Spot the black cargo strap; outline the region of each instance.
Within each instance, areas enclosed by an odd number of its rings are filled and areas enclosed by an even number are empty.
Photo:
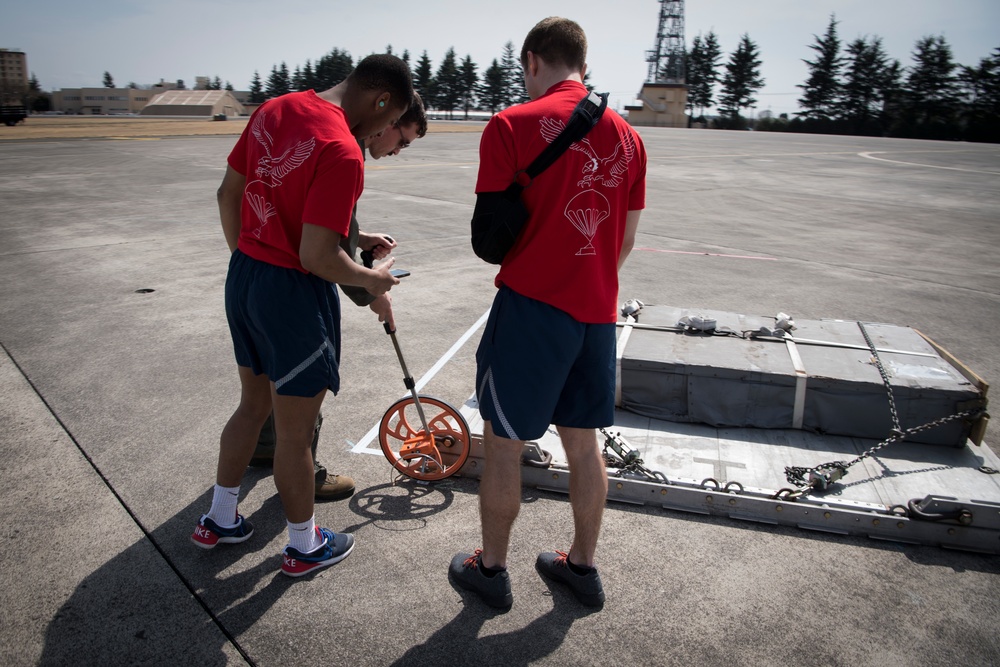
[[[509,198],[516,199],[527,185],[552,164],[575,142],[583,138],[600,120],[607,106],[608,93],[591,92],[577,104],[565,128],[526,169],[516,174],[514,182],[507,188],[506,193]]]

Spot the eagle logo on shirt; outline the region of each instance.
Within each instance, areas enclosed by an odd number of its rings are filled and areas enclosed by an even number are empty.
[[[257,178],[269,183],[273,187],[281,186],[283,178],[309,158],[315,146],[315,138],[311,137],[287,148],[276,156],[273,139],[264,126],[265,114],[261,112],[256,118],[251,128],[252,133],[263,147],[265,154],[258,161],[258,165],[254,172]]]
[[[586,137],[570,145],[570,149],[583,153],[587,159],[581,180],[576,184],[581,187],[592,187],[595,182],[609,188],[615,188],[623,182],[636,148],[632,134],[627,132],[610,156],[601,157]],[[565,128],[565,121],[545,117],[540,120],[540,132],[547,142],[552,143]]]

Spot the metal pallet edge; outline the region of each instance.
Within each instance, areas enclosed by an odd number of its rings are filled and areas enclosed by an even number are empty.
[[[942,497],[940,504],[972,509],[971,526],[952,519],[934,521],[915,518],[884,505],[832,499],[809,495],[792,499],[775,497],[776,491],[746,487],[737,491],[709,486],[695,481],[667,477],[666,484],[628,475],[616,475],[614,469],[609,469],[608,500],[635,505],[647,505],[670,510],[794,528],[845,536],[861,536],[875,540],[1000,555],[1000,532],[995,525],[998,505]],[[534,463],[522,464],[522,486],[568,495],[570,471],[565,465],[551,464],[543,467],[537,462],[539,449],[536,443],[526,443],[525,459]],[[473,436],[473,451],[457,475],[479,479],[485,462],[482,453],[481,436]],[[979,511],[991,513],[983,525],[976,525],[975,514]]]

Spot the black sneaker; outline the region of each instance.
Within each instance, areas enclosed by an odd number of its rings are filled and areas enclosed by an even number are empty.
[[[555,581],[566,584],[582,604],[592,607],[603,607],[605,596],[601,580],[596,568],[584,575],[575,574],[569,567],[567,553],[557,551],[539,554],[536,563],[536,569],[543,575]]]
[[[507,610],[512,606],[513,598],[509,575],[505,568],[492,577],[488,577],[482,573],[482,565],[481,550],[477,548],[473,554],[459,553],[452,560],[449,569],[449,576],[452,581],[464,589],[474,592],[480,596],[486,604],[495,608]]]

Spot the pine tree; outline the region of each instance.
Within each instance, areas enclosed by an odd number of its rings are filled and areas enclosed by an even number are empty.
[[[316,88],[315,83],[315,75],[311,61],[307,59],[301,73],[301,83],[302,87],[298,90],[313,90]]]
[[[963,107],[964,136],[967,140],[976,141],[1000,142],[1000,48],[996,48],[993,55],[982,59],[977,67],[963,66],[958,77]]]
[[[849,122],[854,134],[873,134],[880,130],[876,122],[885,103],[884,94],[886,87],[889,68],[889,58],[883,49],[880,36],[869,39],[859,38],[847,45],[846,50],[844,79],[838,117]]]
[[[761,62],[758,56],[758,47],[745,32],[741,37],[740,43],[725,66],[726,72],[723,78],[719,106],[720,113],[729,119],[731,127],[740,127],[742,123],[739,113],[741,109],[755,106],[757,99],[752,95],[766,83],[759,73]]]
[[[688,89],[688,109],[692,111],[697,108],[701,117],[704,113],[704,109],[710,107],[714,102],[714,87],[719,80],[718,63],[722,54],[716,34],[710,31],[703,41],[699,34],[693,41],[691,50],[688,54],[686,66],[686,73]]]
[[[277,97],[286,94],[290,92],[290,79],[286,63],[283,61],[280,68],[273,66],[265,88],[267,98]]]
[[[320,58],[315,65],[313,88],[320,91],[328,89],[343,81],[353,70],[353,60],[349,53],[338,48],[334,48],[329,54]]]
[[[893,59],[887,68],[882,86],[879,93],[883,101],[880,116],[880,123],[883,128],[890,128],[898,119],[902,113],[904,102],[905,93],[903,85],[903,75],[904,69],[898,60]]]
[[[253,104],[258,104],[262,103],[266,100],[263,90],[261,79],[257,70],[255,70],[252,80],[251,79],[249,102]]]
[[[421,97],[424,101],[425,106],[429,108],[434,105],[433,92],[433,83],[432,64],[425,49],[417,64],[416,70],[413,73],[413,86],[415,90]]]
[[[39,81],[33,71],[30,76],[28,86],[23,98],[23,104],[32,111],[37,112],[44,112],[50,110],[51,104],[51,97],[41,89]]]
[[[218,91],[222,89],[222,81],[219,76],[215,76],[210,89]]]
[[[503,54],[500,62],[500,66],[504,74],[505,90],[504,107],[528,101],[528,97],[524,84],[523,70],[519,58],[515,55],[513,42],[509,41],[504,46]]]
[[[410,55],[408,50],[404,49],[404,51],[401,57],[401,58],[405,64],[406,63],[407,67],[411,69],[411,74],[412,72],[412,68],[410,68]]]
[[[480,104],[483,108],[495,113],[502,108],[505,98],[505,78],[504,73],[497,60],[494,58],[491,64],[485,71],[478,89],[478,93]]]
[[[279,71],[280,75],[281,87],[282,92],[279,94],[286,94],[292,91],[291,82],[291,78],[287,64],[283,61],[281,64]]]
[[[810,73],[806,83],[797,85],[804,93],[797,103],[805,110],[796,114],[800,116],[814,119],[827,120],[836,117],[841,93],[841,85],[839,81],[840,70],[843,64],[843,59],[840,55],[840,41],[837,35],[835,15],[831,15],[826,34],[821,38],[815,35],[816,43],[808,46],[819,54],[814,61],[803,60],[809,69]]]
[[[942,36],[927,36],[917,41],[913,57],[915,63],[910,72],[905,89],[905,120],[915,136],[927,138],[950,138],[954,137],[958,93],[956,77],[953,73],[958,65],[953,61],[950,47]]]
[[[462,61],[459,70],[459,105],[464,111],[464,118],[467,120],[469,116],[469,110],[475,106],[476,89],[478,81],[477,66],[472,60],[469,54]]]
[[[444,57],[435,76],[435,97],[436,107],[449,113],[447,117],[451,118],[453,110],[458,107],[460,98],[460,74],[457,66],[454,48],[450,47]]]
[[[115,86],[112,76],[108,71],[105,71],[103,77],[103,87],[108,88],[114,88]]]

